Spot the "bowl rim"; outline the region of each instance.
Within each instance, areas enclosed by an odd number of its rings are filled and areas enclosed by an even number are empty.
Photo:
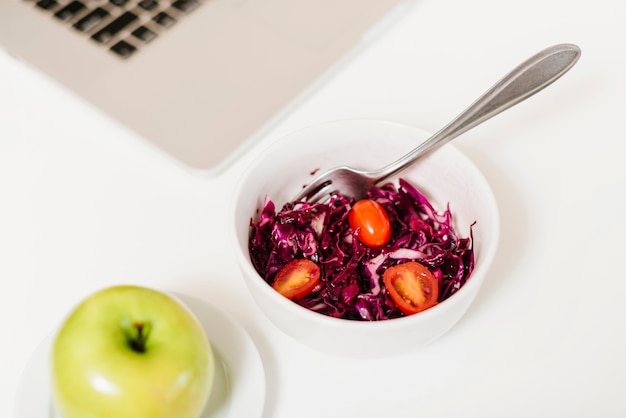
[[[461,299],[454,296],[470,295],[481,287],[495,257],[500,237],[501,222],[499,206],[489,182],[472,160],[450,142],[435,152],[448,152],[473,173],[472,177],[477,180],[487,201],[486,206],[492,207],[491,226],[491,234],[485,240],[491,244],[479,253],[479,258],[470,276],[463,286],[447,299],[418,314],[385,320],[369,321],[352,320],[333,317],[310,310],[284,297],[274,290],[258,273],[251,263],[248,251],[242,251],[245,246],[240,242],[237,231],[236,207],[246,181],[257,167],[280,144],[309,131],[324,129],[350,124],[372,124],[410,130],[427,137],[431,134],[424,129],[404,123],[380,119],[358,118],[360,119],[342,119],[316,123],[287,133],[260,151],[245,168],[237,180],[231,200],[230,221],[229,229],[234,232],[230,234],[237,260],[247,287],[253,286],[265,295],[271,303],[275,303],[283,310],[289,310],[303,319],[327,326],[344,328],[345,330],[406,328],[422,322],[426,323],[435,317],[445,315],[446,311],[454,308],[451,299]],[[257,305],[261,305],[256,297],[252,295]],[[389,180],[397,179],[397,174]],[[252,276],[260,280],[251,280]]]

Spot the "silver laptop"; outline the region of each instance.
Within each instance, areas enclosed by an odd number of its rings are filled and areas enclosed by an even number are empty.
[[[401,0],[0,0],[0,45],[13,55],[36,67],[187,166],[204,171],[218,171],[283,115],[368,37],[393,20],[407,4]]]

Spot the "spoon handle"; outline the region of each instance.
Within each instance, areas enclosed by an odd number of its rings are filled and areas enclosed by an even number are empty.
[[[522,63],[493,86],[471,105],[447,125],[406,155],[378,171],[379,181],[395,174],[415,162],[416,159],[446,143],[467,131],[538,92],[555,81],[568,71],[579,59],[581,51],[576,45],[568,44],[559,44],[543,50]]]

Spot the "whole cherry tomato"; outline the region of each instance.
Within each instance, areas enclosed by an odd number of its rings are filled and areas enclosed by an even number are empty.
[[[320,269],[318,265],[307,259],[298,259],[292,261],[284,266],[277,274],[272,285],[274,289],[289,299],[294,300],[300,299],[310,293],[319,281],[320,277]]]
[[[380,247],[387,244],[391,236],[391,226],[389,217],[382,205],[375,201],[370,199],[364,199],[356,202],[350,210],[348,218],[351,229],[356,233],[359,240],[364,244],[370,247]]]
[[[437,304],[439,290],[438,281],[425,265],[415,262],[407,262],[388,268],[383,274],[383,281],[392,299],[401,311],[406,315],[411,315],[427,309]]]

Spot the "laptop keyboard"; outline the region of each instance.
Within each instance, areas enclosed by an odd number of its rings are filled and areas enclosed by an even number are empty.
[[[106,49],[121,58],[126,59],[132,56],[144,46],[165,32],[186,15],[201,5],[201,0],[25,0],[35,4],[37,8],[47,11],[56,19]]]

